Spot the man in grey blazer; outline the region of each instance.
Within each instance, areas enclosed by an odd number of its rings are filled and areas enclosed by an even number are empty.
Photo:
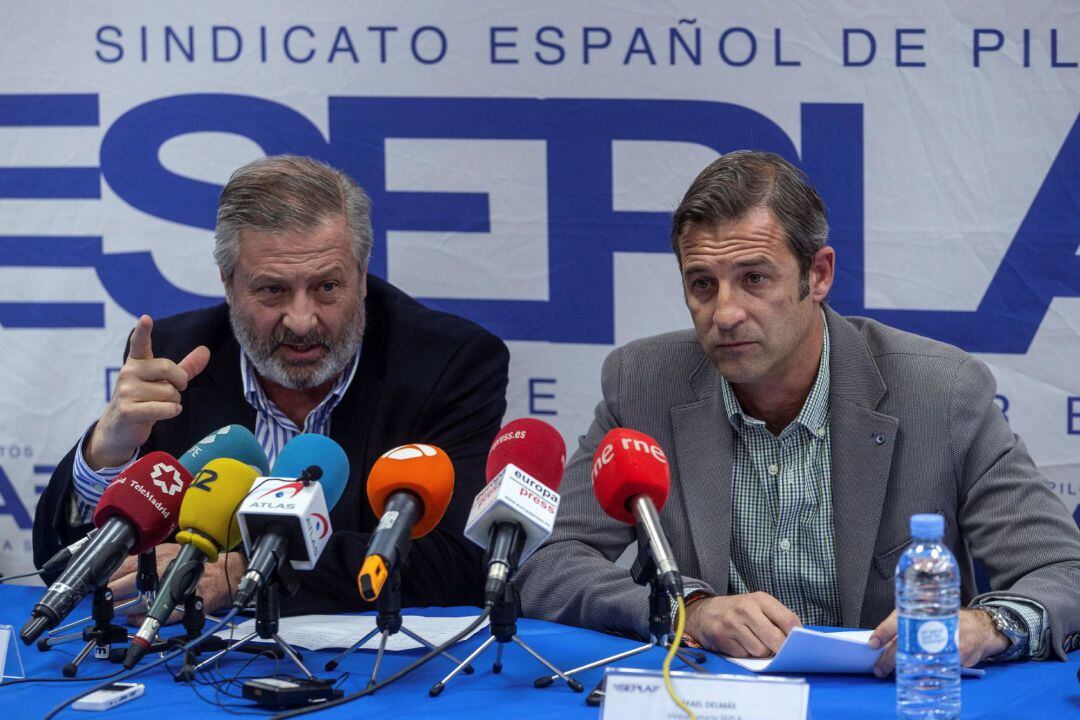
[[[960,653],[966,667],[987,659],[1059,657],[1080,644],[1080,531],[994,403],[995,381],[984,364],[959,349],[860,318],[843,318],[825,303],[834,275],[835,251],[827,245],[827,214],[819,196],[798,170],[777,155],[743,151],[724,155],[698,175],[673,217],[672,241],[695,330],[664,334],[619,347],[605,360],[596,417],[567,468],[556,531],[518,572],[524,613],[533,617],[646,637],[648,593],[614,562],[636,538],[634,528],[605,516],[592,494],[589,465],[601,439],[612,427],[630,427],[655,437],[669,458],[672,490],[660,517],[687,586],[687,635],[707,648],[738,656],[766,656],[776,651],[794,626],[804,624],[876,628],[870,644],[887,646],[877,669],[879,676],[892,672],[896,629],[893,582],[896,562],[908,541],[908,519],[913,513],[942,513],[946,539],[961,567]],[[972,558],[987,566],[992,592],[976,595]]]

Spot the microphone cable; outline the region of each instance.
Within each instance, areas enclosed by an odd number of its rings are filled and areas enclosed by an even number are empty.
[[[23,579],[38,576],[46,571],[43,569],[21,574],[0,577],[0,584],[11,580]]]
[[[85,677],[51,677],[29,678],[18,678],[5,681],[0,684],[0,688],[26,683],[50,683],[65,682],[69,683],[78,682],[86,682],[108,680],[110,681],[123,671],[122,668],[110,674]]]
[[[202,642],[230,623],[240,611],[236,608],[231,608],[225,616],[198,637],[166,654],[154,661],[140,667],[136,667],[124,672],[67,699],[49,711],[41,720],[49,720],[79,699],[91,693],[105,688],[115,680],[126,680],[165,663],[184,653],[189,649]]]
[[[189,686],[199,700],[230,714],[267,717],[276,711],[247,703],[231,702],[229,700],[248,700],[229,688],[252,676],[245,677],[244,673],[253,662],[267,658],[276,660],[272,677],[276,677],[281,660],[275,658],[272,652],[266,651],[251,656],[230,677],[220,672],[217,665],[203,669],[200,674],[206,675],[205,679],[197,675],[191,679]],[[207,697],[200,690],[200,686],[213,689],[213,697]],[[173,676],[174,680],[180,680],[179,675],[166,664],[166,670]],[[258,677],[266,677],[264,673]]]
[[[343,705],[382,689],[412,672],[476,631],[490,615],[492,607],[487,606],[477,618],[465,628],[440,645],[434,648],[414,662],[374,685],[370,686],[359,692],[336,699],[291,710],[273,716],[270,720],[285,720],[296,717]]]
[[[672,701],[688,716],[689,720],[697,720],[697,716],[685,703],[674,688],[671,677],[671,664],[680,649],[685,629],[686,609],[684,598],[680,595],[676,597],[677,603],[677,614],[676,625],[673,638],[662,666],[662,674],[667,692]]]
[[[230,611],[208,630],[199,637],[146,665],[105,675],[70,678],[25,678],[15,679],[0,683],[0,688],[18,684],[36,682],[86,682],[97,681],[101,683],[53,708],[45,717],[46,720],[53,717],[70,704],[90,693],[103,688],[115,681],[130,678],[146,670],[164,663],[189,649],[230,624],[238,613],[239,609],[230,609]],[[252,487],[236,507],[239,508],[241,503],[268,481],[265,479]],[[230,527],[236,521],[235,510],[230,521]],[[226,566],[226,582],[229,582],[227,564]],[[14,579],[22,576],[11,576],[3,579]],[[231,551],[225,551],[226,557]]]

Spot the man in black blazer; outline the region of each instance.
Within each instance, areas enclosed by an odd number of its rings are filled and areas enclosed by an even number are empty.
[[[261,443],[273,452],[299,430],[325,431],[344,448],[350,463],[350,479],[331,517],[334,532],[315,569],[301,574],[301,590],[283,605],[289,614],[363,609],[356,580],[369,536],[378,522],[366,500],[365,479],[376,458],[393,447],[410,442],[430,443],[444,449],[455,466],[455,491],[445,517],[434,531],[415,543],[402,579],[405,605],[478,604],[482,586],[480,550],[462,536],[472,499],[482,486],[486,455],[505,410],[508,352],[500,339],[467,320],[426,308],[391,285],[365,272],[371,243],[368,199],[349,177],[312,159],[283,156],[262,159],[236,171],[221,195],[215,249],[228,303],[153,322],[144,315],[136,326],[113,396],[101,418],[59,464],[38,504],[34,529],[35,563],[87,533],[92,501],[109,477],[138,454],[160,449],[178,456],[214,429],[236,422],[255,431]],[[209,567],[199,587],[209,610],[224,605],[244,569],[244,557],[236,552]],[[118,593],[134,587],[133,558],[113,578]],[[161,568],[176,550],[165,544],[157,550]]]

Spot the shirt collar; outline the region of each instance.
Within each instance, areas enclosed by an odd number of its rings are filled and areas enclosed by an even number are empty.
[[[822,311],[823,329],[823,344],[818,373],[802,408],[792,424],[802,426],[816,437],[823,438],[826,432],[828,419],[830,380],[829,364],[830,360],[830,341],[828,324]],[[745,414],[728,380],[721,375],[720,381],[721,391],[726,412],[736,430],[740,431],[744,424],[765,425],[762,421]]]
[[[276,414],[281,415],[280,411],[267,397],[264,389],[258,379],[255,367],[245,353],[240,352],[240,367],[244,396],[246,400],[258,413],[266,415]],[[330,412],[338,405],[351,383],[358,367],[362,346],[361,345],[346,368],[340,375],[328,394],[310,413]]]

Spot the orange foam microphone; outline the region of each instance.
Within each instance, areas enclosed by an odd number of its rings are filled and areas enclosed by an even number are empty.
[[[454,479],[453,465],[444,451],[432,445],[416,443],[400,446],[385,453],[374,464],[367,480],[368,499],[380,522],[371,536],[358,580],[361,596],[368,601],[376,600],[395,566],[405,562],[413,539],[418,539],[434,529],[444,515],[453,493]]]

